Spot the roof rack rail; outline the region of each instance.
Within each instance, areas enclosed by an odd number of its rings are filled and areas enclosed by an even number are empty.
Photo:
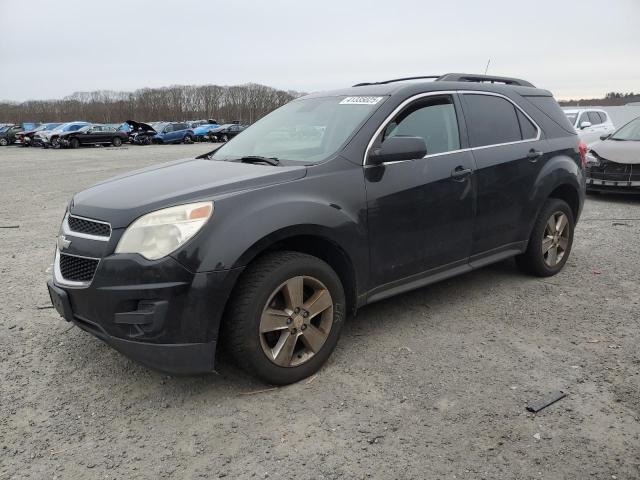
[[[400,78],[387,80],[376,82],[366,82],[353,85],[353,87],[372,85],[378,85],[398,82],[405,81],[423,79],[432,79],[436,80],[441,77],[438,75],[432,75],[430,76],[417,76]]]
[[[502,83],[508,85],[531,87],[535,86],[527,81],[515,78],[486,75],[476,74],[450,73],[440,76],[437,81],[467,82],[490,83]]]
[[[379,85],[405,81],[424,79],[432,79],[436,81],[468,82],[487,83],[499,83],[516,86],[534,87],[534,85],[527,81],[520,79],[508,77],[504,77],[476,74],[452,73],[441,75],[417,76],[400,78],[387,80],[376,82],[365,82],[352,85],[355,87],[373,85]]]

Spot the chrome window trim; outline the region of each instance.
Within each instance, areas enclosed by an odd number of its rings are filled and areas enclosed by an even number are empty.
[[[509,145],[539,141],[542,135],[542,129],[520,106],[507,96],[493,92],[469,90],[448,90],[444,91],[436,91],[417,94],[405,100],[388,115],[375,132],[369,142],[365,151],[363,162],[363,166],[367,166],[367,160],[369,152],[372,147],[375,140],[392,119],[403,109],[412,102],[418,99],[430,96],[461,94],[470,94],[494,96],[502,98],[508,101],[524,115],[536,127],[537,133],[536,137],[517,141],[494,144],[475,147],[471,147],[432,154],[428,154],[421,158],[427,158],[464,152]],[[402,160],[390,162],[384,162],[383,165],[412,161],[416,159],[410,160]]]
[[[54,263],[54,269],[53,273],[54,279],[55,284],[69,288],[86,288],[90,286],[95,276],[95,270],[93,276],[91,280],[86,282],[67,280],[63,278],[60,268],[60,250],[56,248]],[[64,255],[92,260],[98,260],[98,264],[96,266],[96,272],[100,264],[101,260],[100,258],[88,257],[83,256],[64,253]]]
[[[71,236],[93,240],[102,241],[109,241],[111,237],[112,229],[110,223],[67,213],[63,220],[62,226],[63,234]],[[109,226],[109,236],[101,236],[72,231],[68,223],[68,217],[73,217],[82,220],[103,224]]]

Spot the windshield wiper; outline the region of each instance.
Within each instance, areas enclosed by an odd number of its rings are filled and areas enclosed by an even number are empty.
[[[274,166],[280,165],[279,159],[275,157],[253,156],[245,156],[238,159],[239,162],[244,163],[258,163],[262,162]]]

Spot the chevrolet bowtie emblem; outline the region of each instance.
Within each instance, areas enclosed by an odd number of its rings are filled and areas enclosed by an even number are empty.
[[[72,241],[68,240],[67,240],[65,236],[61,234],[57,238],[57,244],[58,250],[62,251],[63,250],[67,248],[68,248]]]

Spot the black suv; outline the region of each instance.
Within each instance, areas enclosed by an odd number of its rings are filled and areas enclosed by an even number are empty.
[[[277,385],[295,382],[313,373],[325,362],[336,345],[346,316],[364,305],[514,256],[522,269],[540,277],[557,274],[567,261],[584,199],[586,150],[550,93],[520,79],[450,74],[420,82],[407,79],[355,85],[351,88],[301,97],[270,113],[234,139],[209,154],[128,173],[75,194],[65,213],[55,253],[54,278],[48,285],[53,304],[65,318],[143,364],[171,373],[212,372],[217,344],[225,346],[239,365],[263,380]]]

